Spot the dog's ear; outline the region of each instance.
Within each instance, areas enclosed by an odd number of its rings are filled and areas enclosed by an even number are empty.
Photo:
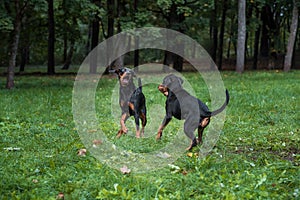
[[[184,81],[183,80],[182,78],[178,77],[178,80],[180,83],[182,85]]]
[[[118,73],[117,70],[113,69],[109,69],[109,73]]]
[[[131,74],[132,74],[133,77],[137,77],[135,71],[133,69],[127,68],[123,68],[126,69],[127,72]]]
[[[175,75],[172,75],[172,76],[171,80],[174,81],[178,81],[179,84],[182,85],[184,81],[182,78]]]
[[[137,77],[135,71],[132,70],[132,73],[133,77],[137,78],[135,77]]]

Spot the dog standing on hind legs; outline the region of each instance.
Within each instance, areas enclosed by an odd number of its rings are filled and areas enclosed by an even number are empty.
[[[121,68],[119,69],[109,71],[116,73],[118,76],[120,86],[119,93],[119,104],[121,108],[122,113],[121,117],[120,122],[121,127],[117,134],[118,138],[127,133],[128,129],[127,129],[125,124],[127,120],[130,116],[134,116],[135,120],[136,128],[136,137],[139,138],[144,135],[144,129],[146,125],[147,121],[146,114],[146,100],[144,95],[142,92],[142,85],[141,80],[142,79],[138,78],[138,88],[136,88],[133,82],[133,78],[136,77],[134,71],[128,68]],[[142,127],[140,130],[140,118],[142,122]]]
[[[202,138],[203,132],[206,127],[210,121],[210,117],[217,115],[225,109],[229,101],[229,94],[227,90],[225,91],[226,95],[226,99],[224,104],[220,108],[216,110],[211,112],[205,104],[201,101],[195,97],[191,96],[187,91],[182,88],[183,81],[181,78],[172,74],[165,77],[162,83],[158,86],[158,90],[162,93],[167,97],[166,104],[166,114],[161,125],[160,126],[156,138],[157,140],[162,137],[162,133],[164,129],[168,124],[171,120],[173,116],[177,119],[181,120],[183,119],[185,120],[184,127],[184,131],[187,137],[191,140],[191,145],[185,150],[190,150],[198,144],[202,144]],[[194,131],[198,128],[198,142],[194,135]]]

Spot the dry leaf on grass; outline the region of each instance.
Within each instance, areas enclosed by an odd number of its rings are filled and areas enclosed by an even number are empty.
[[[63,200],[64,198],[64,193],[60,192],[57,196],[56,199]]]
[[[93,147],[95,148],[103,143],[102,140],[93,140]]]
[[[187,156],[190,157],[198,157],[200,155],[198,153],[194,153],[191,152],[187,153]]]
[[[33,179],[32,181],[33,183],[37,183],[40,182],[36,179]]]
[[[187,175],[189,173],[185,170],[184,169],[181,173],[184,175]]]
[[[87,150],[85,149],[79,149],[77,155],[80,156],[86,156]]]

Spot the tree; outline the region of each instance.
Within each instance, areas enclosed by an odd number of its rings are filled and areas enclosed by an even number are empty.
[[[294,50],[294,46],[296,38],[297,32],[298,22],[299,16],[297,4],[296,0],[294,0],[293,3],[292,19],[290,29],[290,33],[288,42],[287,47],[287,51],[285,56],[284,65],[284,71],[288,71],[291,69],[293,52]]]
[[[10,55],[8,68],[7,73],[7,77],[6,88],[8,89],[12,89],[14,86],[14,71],[16,64],[16,60],[18,49],[20,35],[22,19],[24,15],[24,13],[27,7],[27,1],[23,2],[22,0],[15,0],[14,3],[15,12],[14,27],[13,25],[11,44],[10,51],[9,55]]]
[[[242,73],[244,71],[245,53],[245,49],[246,31],[246,0],[239,0],[238,5],[238,38],[237,47],[236,70],[238,73]]]
[[[217,15],[218,5],[217,0],[213,0],[214,8],[211,12],[210,23],[210,39],[213,41],[211,53],[211,56],[215,63],[217,60],[217,56],[218,38],[218,32]]]
[[[256,70],[257,69],[257,65],[259,52],[259,41],[261,29],[261,25],[259,24],[258,24],[256,29],[255,32],[254,45],[254,49],[253,62],[252,69]],[[254,16],[258,19],[259,19],[260,13],[259,9],[257,5],[255,5],[256,16]]]
[[[134,39],[135,40],[134,42],[135,46],[134,57],[134,68],[139,69],[135,67],[138,67],[139,63],[139,38],[137,35]],[[134,13],[137,13],[138,11],[138,0],[134,0]],[[136,24],[136,16],[134,19],[134,20]]]
[[[25,70],[25,65],[28,64],[29,60],[30,44],[30,31],[27,31],[26,28],[28,24],[26,23],[27,19],[26,14],[22,23],[22,27],[21,32],[23,32],[23,42],[22,39],[20,40],[21,58],[20,68],[19,71],[22,72]]]
[[[117,1],[117,19],[119,19],[117,23],[117,33],[120,33],[122,30],[121,23],[121,19],[124,13],[126,4],[124,1]],[[122,35],[120,35],[119,40],[118,39],[114,45],[114,51],[118,52],[119,51],[124,49],[126,45],[124,41],[127,39]],[[113,63],[114,67],[119,68],[125,67],[124,66],[124,55],[120,55]]]
[[[153,1],[147,0],[143,1],[135,0],[131,1],[125,0],[90,0],[86,1],[76,0],[61,0],[57,1],[49,0],[3,0],[0,4],[0,31],[1,37],[0,64],[7,67],[10,80],[13,69],[12,65],[20,64],[20,72],[30,59],[31,64],[40,65],[48,61],[48,70],[49,74],[55,73],[55,64],[60,63],[66,70],[72,62],[79,62],[84,58],[85,54],[98,45],[102,40],[112,36],[122,30],[147,26],[156,26],[169,28],[188,35],[201,44],[210,54],[221,69],[222,65],[223,51],[227,50],[228,65],[232,58],[244,59],[238,63],[245,63],[245,57],[253,58],[253,69],[261,67],[263,63],[269,63],[269,56],[275,52],[279,55],[275,66],[283,65],[283,52],[292,51],[292,47],[287,48],[288,36],[292,37],[294,33],[288,34],[291,27],[293,5],[291,0],[262,0],[256,1],[248,0],[249,4],[246,8],[247,34],[244,39],[246,44],[243,50],[237,49],[238,33],[237,22],[239,18],[237,14],[237,5],[231,0],[197,0],[159,0]],[[163,51],[150,50],[150,54],[144,50],[137,50],[125,56],[125,61],[136,66],[146,61],[164,59],[166,65],[173,64],[174,69],[181,72],[183,60],[180,56],[167,52],[164,57]],[[123,44],[109,45],[115,54],[119,45],[129,46],[134,45],[138,49],[140,38],[124,38]],[[19,1],[20,11],[25,3],[29,4],[24,15],[20,20],[16,16],[21,12],[15,12],[15,5]],[[177,39],[169,37],[170,49],[184,49],[184,44],[176,44]],[[123,61],[121,57],[114,62],[116,66],[123,66]],[[91,64],[91,71],[96,72],[96,65]],[[18,21],[22,23],[18,34]],[[287,53],[285,61],[288,62],[288,56],[293,56]],[[51,19],[51,12],[53,12],[53,25]],[[181,56],[186,52],[178,52]],[[107,51],[108,59],[111,52]],[[298,45],[296,37],[294,43]],[[47,51],[47,42],[50,50]],[[88,44],[85,50],[84,44]],[[49,10],[49,17],[46,15]],[[9,58],[5,56],[9,53]],[[263,60],[268,62],[261,62]]]
[[[185,28],[184,30],[185,11],[189,9],[188,6],[189,5],[193,3],[186,1],[174,1],[170,0],[168,1],[164,1],[158,2],[158,4],[160,11],[165,19],[166,19],[167,23],[166,27],[170,29],[172,29],[182,33],[184,33]],[[173,68],[178,71],[182,71],[183,67],[183,58],[180,56],[167,51],[165,51],[164,65],[168,65],[172,63],[173,61]],[[183,45],[179,42],[177,42],[175,48],[179,50],[183,50],[184,49]],[[171,39],[167,39],[168,41],[171,40],[172,36],[166,35]]]
[[[62,68],[63,69],[65,70],[69,69],[73,55],[75,42],[75,38],[73,37],[70,38],[70,43],[69,50],[64,57],[64,64]],[[64,53],[65,55],[65,52]]]
[[[55,73],[55,58],[54,54],[55,50],[55,28],[54,15],[53,0],[47,0],[48,4],[48,69],[47,73],[50,75],[56,74]]]
[[[221,21],[221,25],[219,39],[218,57],[218,67],[220,71],[222,68],[223,52],[223,47],[224,35],[225,27],[225,23],[227,8],[227,0],[223,0],[223,5]]]

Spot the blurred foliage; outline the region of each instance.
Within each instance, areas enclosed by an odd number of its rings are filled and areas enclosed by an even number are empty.
[[[122,30],[126,30],[138,27],[152,26],[167,27],[170,14],[172,5],[176,6],[175,14],[184,16],[183,22],[179,24],[174,23],[171,27],[176,29],[181,28],[183,32],[196,40],[210,52],[212,45],[210,30],[212,25],[211,17],[214,12],[217,18],[217,26],[220,26],[220,17],[223,3],[222,1],[204,0],[197,1],[189,0],[185,1],[181,0],[175,0],[137,1],[136,9],[133,1],[123,0],[118,1],[119,5],[115,4],[114,15],[115,23],[114,28],[116,34],[119,23]],[[107,1],[101,1],[100,5],[98,6],[88,0],[58,0],[54,2],[56,34],[55,53],[56,63],[62,64],[65,42],[75,41],[75,49],[73,57],[73,64],[80,64],[83,60],[89,51],[89,37],[91,19],[96,15],[100,18],[100,42],[104,40],[107,33]],[[20,62],[22,49],[29,45],[30,50],[28,64],[35,65],[45,64],[47,60],[47,5],[46,0],[19,0],[22,5],[26,5],[27,8],[24,14],[20,39],[19,52],[17,59],[19,64]],[[292,4],[292,0],[285,1],[277,0],[261,0],[257,1],[247,0],[247,13],[252,15],[247,17],[248,44],[248,53],[253,53],[254,32],[256,31],[261,23],[261,19],[256,15],[265,5],[269,5],[272,10],[274,19],[276,23],[276,30],[271,32],[272,36],[271,39],[274,44],[274,48],[279,51],[284,52],[287,37],[282,37],[289,32],[288,22],[291,16]],[[2,48],[0,50],[0,66],[6,66],[8,61],[8,51],[11,39],[10,36],[13,29],[14,20],[18,13],[15,9],[14,1],[4,0],[0,4],[0,29],[1,39],[0,44]],[[236,1],[230,0],[226,14],[225,41],[231,39],[234,45],[236,36],[237,6]],[[234,46],[228,47],[226,42],[224,48],[231,48],[232,54],[234,53]],[[141,60],[150,60],[146,56],[142,55]],[[155,60],[162,60],[162,57],[156,57]]]

